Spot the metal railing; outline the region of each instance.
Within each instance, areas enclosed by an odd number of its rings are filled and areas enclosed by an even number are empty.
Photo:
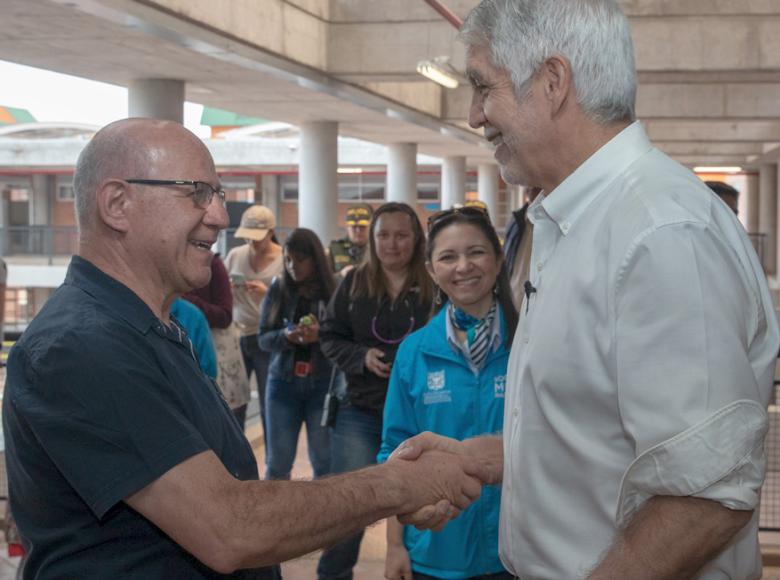
[[[0,228],[0,255],[7,256],[17,255],[51,257],[73,255],[77,249],[78,234],[75,226],[58,226],[42,225],[40,226],[11,226]]]
[[[769,424],[769,429],[765,439],[764,447],[767,461],[767,469],[766,478],[761,493],[761,506],[759,518],[759,528],[763,531],[780,531],[780,381],[775,380],[773,395],[768,408]]]
[[[78,245],[78,234],[75,226],[10,226],[0,228],[0,256],[33,256],[50,258],[55,257],[71,256],[76,253]],[[243,239],[235,239],[234,234],[237,228],[229,228],[221,231],[217,244],[217,251],[224,257],[231,248],[244,243]],[[293,228],[277,227],[274,232],[281,243]],[[330,240],[325,240],[322,244],[326,245]]]

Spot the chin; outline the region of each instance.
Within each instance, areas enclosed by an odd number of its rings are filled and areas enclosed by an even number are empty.
[[[526,176],[522,174],[522,172],[515,170],[507,165],[501,164],[500,167],[500,173],[503,181],[508,184],[519,186],[531,186]]]

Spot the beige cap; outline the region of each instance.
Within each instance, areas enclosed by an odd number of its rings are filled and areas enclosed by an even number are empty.
[[[235,238],[248,239],[258,241],[265,239],[268,231],[276,226],[276,222],[275,217],[272,211],[266,207],[261,205],[253,205],[244,212],[241,219],[240,226],[235,233]]]

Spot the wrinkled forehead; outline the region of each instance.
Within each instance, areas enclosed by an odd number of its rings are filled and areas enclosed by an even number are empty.
[[[483,45],[471,45],[467,48],[466,59],[466,66],[465,75],[473,86],[478,86],[488,84],[500,77],[507,77],[509,72],[494,63],[489,48]]]
[[[158,132],[144,138],[145,156],[151,170],[158,174],[167,174],[173,179],[186,179],[204,181],[214,184],[217,179],[216,169],[212,156],[202,141],[187,131],[175,129],[169,133]]]

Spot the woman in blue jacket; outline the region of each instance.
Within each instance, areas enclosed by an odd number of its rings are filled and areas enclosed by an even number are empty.
[[[336,284],[320,240],[313,231],[300,227],[289,235],[283,246],[284,274],[273,280],[262,303],[258,342],[261,349],[271,353],[265,404],[267,434],[266,479],[289,479],[296,453],[299,431],[305,421],[309,456],[315,477],[326,475],[330,467],[330,446],[328,429],[319,424],[331,374],[331,364],[322,354],[319,344],[319,323]]]
[[[440,212],[429,219],[427,267],[438,288],[434,309],[438,311],[425,327],[410,335],[401,345],[392,372],[384,411],[383,438],[379,459],[383,461],[404,440],[424,431],[431,431],[460,440],[501,431],[508,355],[517,322],[499,240],[485,211],[476,207],[465,207]],[[479,500],[439,532],[423,531],[401,526],[394,518],[388,520],[388,548],[385,576],[392,580],[495,578],[513,578],[503,568],[498,555],[498,537],[500,488],[486,487]]]

